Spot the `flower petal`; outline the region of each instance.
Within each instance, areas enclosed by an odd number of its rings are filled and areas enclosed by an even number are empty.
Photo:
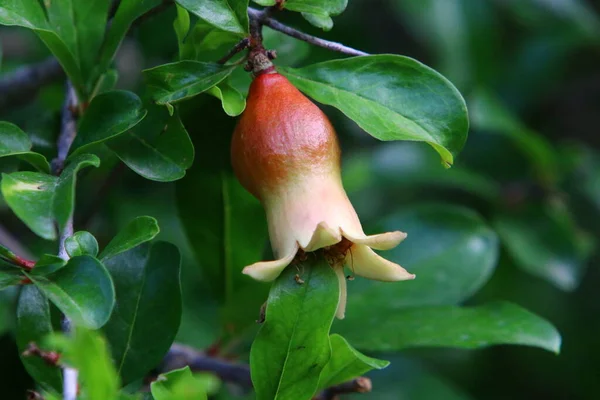
[[[346,255],[345,264],[356,274],[369,279],[384,281],[397,281],[414,279],[415,275],[408,272],[399,265],[387,260],[380,256],[367,246],[364,245],[354,244]]]
[[[304,251],[308,252],[313,251],[329,246],[339,243],[343,239],[339,229],[335,230],[330,228],[325,222],[320,222],[315,229],[309,242],[306,246],[302,246]]]
[[[297,251],[297,246],[296,249],[287,256],[278,260],[258,262],[246,267],[241,272],[259,281],[268,282],[275,280],[281,273],[293,260]]]
[[[338,279],[339,285],[339,299],[338,306],[336,312],[336,317],[339,319],[344,319],[347,300],[347,284],[345,275],[344,270],[342,266],[337,266],[339,267],[334,267]]]
[[[378,250],[388,250],[395,247],[407,237],[406,233],[399,231],[390,232],[374,235],[365,236],[364,234],[360,236],[350,234],[343,230],[343,236],[352,242],[359,245],[365,245]]]

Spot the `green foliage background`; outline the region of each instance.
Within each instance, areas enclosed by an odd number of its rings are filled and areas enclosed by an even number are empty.
[[[348,398],[398,399],[510,399],[549,398],[594,399],[600,397],[597,375],[600,327],[597,303],[600,188],[597,128],[599,124],[598,69],[600,62],[600,9],[590,1],[350,0],[343,14],[343,1],[326,2],[330,8],[307,8],[311,1],[289,1],[291,11],[278,14],[277,19],[301,30],[375,54],[401,54],[435,68],[459,89],[469,109],[470,131],[465,145],[447,132],[465,128],[455,103],[442,113],[435,105],[455,92],[428,70],[417,78],[404,73],[415,65],[392,57],[380,73],[373,82],[362,76],[355,87],[345,74],[357,68],[337,54],[300,42],[265,28],[265,46],[277,49],[282,73],[321,105],[337,128],[343,150],[344,185],[368,233],[400,229],[409,233],[407,240],[386,255],[418,275],[416,281],[381,285],[358,278],[350,283],[347,319],[333,322],[331,345],[338,362],[355,360],[348,377],[328,364],[329,382],[313,381],[315,387],[343,381],[372,369],[373,393]],[[57,337],[52,344],[76,360],[85,347],[106,365],[109,396],[117,392],[116,372],[122,385],[134,382],[157,364],[173,340],[203,349],[221,340],[223,354],[248,363],[251,342],[257,337],[257,349],[270,343],[268,327],[257,336],[256,318],[270,288],[239,274],[243,265],[270,257],[261,206],[239,186],[230,170],[228,143],[250,79],[240,68],[202,64],[218,60],[248,29],[244,11],[232,10],[234,18],[220,24],[194,16],[194,1],[178,1],[193,13],[171,7],[131,29],[109,70],[118,43],[129,27],[124,22],[156,5],[157,1],[124,2],[102,48],[92,38],[105,22],[91,18],[80,44],[61,39],[36,20],[39,37],[58,55],[63,47],[101,49],[98,66],[81,54],[64,65],[81,97],[99,92],[87,110],[69,158],[74,172],[57,178],[46,174],[55,155],[64,90],[62,81],[46,86],[24,106],[0,108],[1,130],[19,138],[19,157],[0,157],[0,172],[26,171],[1,180],[0,225],[36,256],[56,253],[53,219],[63,224],[71,209],[59,200],[76,189],[75,229],[81,232],[70,241],[68,264],[47,256],[38,263],[43,272],[26,275],[37,285],[0,290],[0,385],[3,399],[22,398],[34,378],[56,388],[60,383],[55,370],[17,355],[27,343],[56,329],[58,310],[76,318],[78,326],[102,330],[116,364],[105,361],[106,342],[82,330],[70,344]],[[317,82],[324,70],[338,79],[328,84],[376,98],[382,94],[367,89],[371,83],[400,88],[418,80],[436,85],[440,97],[421,99],[425,118],[436,112],[449,116],[435,129],[443,134],[424,143],[384,141],[415,138],[389,131],[387,123],[405,111],[403,94],[392,98],[372,116],[343,98],[343,107]],[[25,28],[1,27],[1,75],[51,55],[35,33]],[[181,381],[203,393],[207,385],[181,370],[151,388],[156,400],[176,395]],[[11,196],[13,187],[31,183],[45,187],[27,202]],[[165,72],[196,80],[193,88],[172,80],[165,87]],[[89,288],[71,284],[75,274],[95,277]],[[218,399],[237,398],[223,386],[211,392]],[[320,315],[302,325],[327,326],[331,321]],[[136,312],[118,307],[137,295]],[[117,308],[97,300],[115,292]],[[327,297],[296,300],[332,306]],[[277,373],[260,377],[267,387],[274,384]],[[85,85],[103,72],[102,84],[94,88]],[[3,287],[17,282],[9,272],[0,281]],[[119,111],[115,121],[101,117]],[[116,81],[117,92],[107,92]],[[32,214],[32,204],[43,205]],[[317,276],[315,283],[332,278]],[[41,305],[32,311],[25,304]]]

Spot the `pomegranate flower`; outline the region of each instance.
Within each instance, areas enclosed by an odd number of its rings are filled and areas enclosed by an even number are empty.
[[[406,237],[405,233],[398,231],[366,236],[358,217],[342,185],[340,167],[340,150],[334,129],[325,114],[285,78],[274,71],[256,76],[250,88],[246,108],[234,132],[231,152],[234,171],[242,185],[260,200],[266,212],[271,244],[276,260],[259,262],[244,268],[243,273],[261,281],[273,281],[289,265],[300,252],[309,252],[324,249],[325,256],[338,275],[340,288],[340,299],[337,316],[343,319],[346,300],[346,283],[344,264],[357,275],[380,281],[397,281],[411,279],[415,277],[398,265],[381,257],[372,250],[387,250],[396,246]]]

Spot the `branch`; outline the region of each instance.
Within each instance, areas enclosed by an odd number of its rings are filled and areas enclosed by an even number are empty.
[[[196,371],[212,372],[224,381],[234,383],[246,389],[253,388],[252,384],[249,366],[209,356],[205,353],[190,347],[178,344],[173,344],[168,352],[159,368],[159,372],[164,372],[189,366],[191,370]],[[353,393],[365,393],[370,392],[372,387],[370,379],[365,377],[358,377],[350,381],[327,388],[317,395],[313,400],[336,400],[338,395]]]
[[[257,21],[261,24],[292,37],[329,50],[338,52],[349,55],[355,56],[368,55],[368,53],[346,46],[340,43],[329,41],[313,36],[307,34],[285,25],[270,17],[270,9],[264,9],[268,11],[263,11],[251,8],[248,8],[248,14],[251,20]]]
[[[366,377],[358,377],[350,381],[342,383],[338,385],[332,386],[324,390],[312,400],[331,400],[338,399],[338,396],[342,394],[359,393],[366,393],[371,392],[372,388],[372,384],[370,379]]]
[[[49,58],[40,63],[19,68],[0,79],[0,110],[5,111],[11,108],[20,106],[28,102],[31,98],[35,96],[41,87],[65,77],[61,66],[55,58]]]

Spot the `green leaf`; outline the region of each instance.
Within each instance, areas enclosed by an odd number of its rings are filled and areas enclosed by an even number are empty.
[[[98,55],[104,36],[110,2],[105,0],[90,0],[86,1],[68,0],[53,0],[44,4],[46,8],[49,22],[53,29],[62,39],[77,61],[85,82],[90,83],[92,69],[96,64]]]
[[[85,92],[85,84],[78,59],[73,51],[62,37],[55,31],[53,27],[46,18],[45,11],[42,7],[42,3],[37,0],[4,0],[0,5],[0,25],[19,26],[34,30],[39,37],[56,57],[62,66],[69,78],[77,89],[79,95],[83,96]]]
[[[147,216],[141,216],[134,219],[114,237],[99,255],[99,259],[105,261],[112,257],[129,250],[145,242],[152,240],[160,231],[158,224],[155,218]]]
[[[198,400],[207,399],[207,388],[204,381],[195,377],[188,366],[163,374],[159,375],[156,381],[151,383],[151,392],[154,400]]]
[[[33,269],[29,272],[32,274],[46,276],[64,267],[68,262],[62,258],[55,255],[47,254],[43,254],[35,264]]]
[[[9,249],[0,244],[0,260],[4,259],[11,262],[16,260],[17,262],[18,258],[15,253],[14,253]]]
[[[566,206],[555,202],[548,204],[532,204],[519,210],[505,211],[497,213],[493,220],[493,225],[500,236],[503,244],[514,259],[517,265],[533,275],[540,277],[562,290],[571,291],[577,288],[583,276],[593,249],[593,241],[589,236],[581,231]]]
[[[348,0],[329,0],[325,1],[321,0],[287,0],[283,3],[285,9],[301,12],[304,17],[307,21],[316,26],[328,30],[333,26],[333,22],[330,17],[341,14],[347,6]],[[258,4],[266,6],[271,6],[276,4],[275,0],[253,0]]]
[[[2,174],[2,180],[0,183],[0,187],[5,200],[8,205],[17,216],[36,234],[44,239],[53,240],[57,238],[54,222],[54,218],[52,210],[53,199],[58,178],[50,175],[32,172],[16,172],[9,174]]]
[[[51,274],[45,276],[29,273],[25,274],[64,314],[72,320],[75,325],[97,330],[107,322],[111,314],[115,301],[115,290],[110,275],[104,266],[96,259],[87,255],[70,258],[66,266]]]
[[[8,122],[0,121],[0,135],[3,139],[0,143],[0,157],[15,156],[20,159],[27,162],[41,172],[48,173],[50,172],[50,167],[48,162],[43,155],[31,151],[32,144],[27,134],[21,130],[18,126]]]
[[[100,164],[100,160],[97,156],[89,154],[84,154],[71,158],[71,159],[58,178],[52,199],[52,210],[58,225],[59,230],[62,230],[72,216],[74,211],[75,201],[76,176],[80,169],[91,166],[98,167]]]
[[[137,125],[146,115],[147,111],[143,108],[142,103],[138,96],[131,92],[118,90],[103,93],[96,96],[90,104],[79,125],[78,132],[70,150],[71,156],[81,152],[89,146],[106,141],[123,133]]]
[[[53,240],[57,237],[55,223],[61,230],[72,214],[75,200],[75,191],[76,175],[79,170],[87,166],[98,166],[100,161],[95,155],[85,154],[74,158],[68,164],[59,177],[33,172],[17,172],[9,174],[3,174],[0,187],[7,203],[18,217],[35,233],[44,239]]]
[[[334,334],[330,336],[332,354],[331,358],[321,373],[319,384],[319,388],[322,389],[348,381],[356,377],[360,376],[373,369],[381,369],[385,368],[389,365],[388,361],[373,358],[363,355],[355,349],[340,335]]]
[[[35,380],[39,384],[45,389],[54,389],[61,392],[62,384],[62,378],[60,369],[49,365],[39,357],[24,357],[22,354],[26,349],[31,341],[40,346],[47,335],[53,333],[54,329],[51,318],[50,305],[48,300],[36,286],[32,285],[28,285],[23,287],[19,296],[17,308],[17,329],[16,336],[18,348],[21,355],[21,360],[27,371]]]
[[[22,272],[20,268],[10,265],[5,265],[1,258],[0,260],[0,290],[4,289],[8,287],[13,286],[20,284],[25,277]],[[0,324],[0,333],[3,328]]]
[[[247,14],[248,0],[220,0],[206,1],[184,0],[176,0],[178,4],[208,23],[224,31],[233,33],[237,35],[241,38],[248,35],[248,16]]]
[[[244,96],[229,84],[225,81],[207,90],[209,91],[206,92],[221,100],[223,108],[227,115],[234,117],[240,115],[244,111],[246,104],[246,100]]]
[[[359,278],[348,283],[348,302],[346,318],[341,324],[360,324],[363,318],[368,318],[374,308],[383,314],[391,314],[406,307],[428,305],[451,305],[460,303],[478,291],[489,279],[495,268],[498,259],[499,247],[497,236],[476,213],[462,207],[437,204],[424,204],[389,216],[372,232],[382,232],[400,230],[408,233],[408,237],[396,248],[382,253],[382,256],[401,265],[416,276],[416,280],[394,283],[373,281]]]
[[[89,255],[93,257],[97,256],[99,250],[98,243],[95,237],[90,233],[86,231],[80,231],[76,232],[65,240],[65,248],[69,256],[72,257],[83,255]]]
[[[369,315],[364,315],[359,325],[339,324],[340,332],[357,347],[365,350],[378,351],[397,350],[412,347],[451,347],[471,349],[501,344],[525,345],[540,348],[557,353],[560,349],[561,339],[560,335],[554,326],[544,319],[514,304],[506,302],[498,302],[476,307],[439,306],[425,307],[415,307],[390,313],[383,313],[376,309]]]
[[[99,70],[104,71],[108,68],[127,32],[132,24],[136,19],[161,3],[161,0],[121,0],[117,10],[112,20],[102,47],[99,64]]]
[[[162,182],[174,181],[185,176],[186,170],[192,165],[194,157],[194,148],[186,130],[177,114],[170,116],[165,108],[154,104],[148,104],[149,114],[141,123],[120,137],[107,143],[108,145],[127,166],[140,175],[147,179]]]
[[[144,75],[152,97],[158,104],[164,105],[183,100],[197,95],[207,90],[216,85],[226,78],[233,70],[236,66],[226,66],[214,63],[190,61],[182,61],[163,65],[154,68],[145,70]]]
[[[460,94],[452,84],[437,72],[413,59],[395,55],[377,55],[350,58],[325,62],[298,69],[285,68],[280,70],[295,86],[319,102],[336,107],[371,135],[381,140],[409,140],[426,142],[437,150],[446,165],[451,165],[466,141],[468,128],[468,121],[465,103]]]
[[[335,272],[322,256],[312,257],[300,265],[287,268],[274,283],[271,289],[266,308],[265,320],[251,348],[250,360],[252,381],[258,400],[311,399],[318,387],[320,374],[332,356],[329,338],[329,330],[339,302],[339,283]],[[298,270],[304,283],[298,283],[294,277]]]
[[[50,346],[60,351],[61,355],[61,362],[64,362],[77,370],[83,398],[90,400],[118,400],[119,381],[111,359],[106,341],[98,333],[84,329],[80,327],[76,327],[73,335],[53,335],[47,341]]]
[[[179,327],[182,308],[181,304],[180,269],[181,258],[177,246],[164,242],[158,242],[153,245],[147,244],[141,245],[107,260],[106,265],[115,283],[117,299],[115,309],[109,321],[103,329],[111,345],[113,358],[123,383],[127,384],[143,377],[153,368],[158,365],[171,346]]]

